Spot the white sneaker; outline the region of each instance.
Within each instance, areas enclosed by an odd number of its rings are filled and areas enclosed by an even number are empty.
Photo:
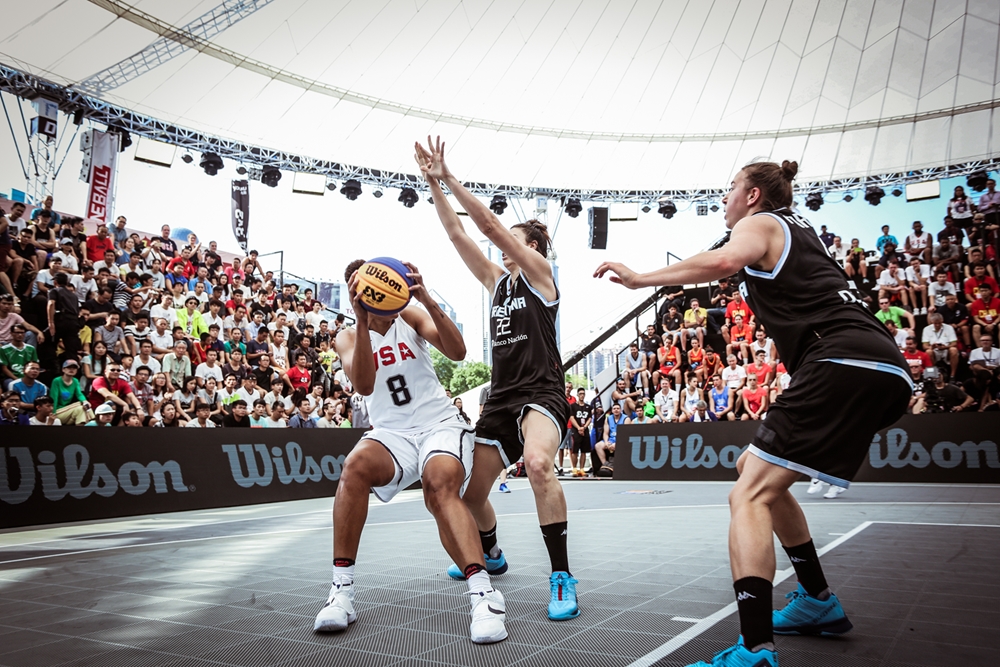
[[[830,489],[825,493],[823,497],[827,499],[832,499],[837,498],[841,494],[846,491],[846,488],[841,487],[833,485],[831,485]]]
[[[807,491],[808,494],[813,495],[820,492],[823,487],[823,482],[818,479],[812,479],[809,487]]]
[[[335,632],[345,630],[349,624],[355,622],[357,617],[353,604],[354,598],[354,591],[353,584],[334,585],[331,589],[327,602],[316,617],[314,625],[314,632]]]
[[[508,635],[505,626],[505,602],[501,593],[497,589],[484,593],[470,593],[472,603],[470,631],[472,642],[480,644],[494,643],[504,640]]]

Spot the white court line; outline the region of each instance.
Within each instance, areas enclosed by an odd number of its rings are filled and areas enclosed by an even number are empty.
[[[671,621],[684,622],[697,623],[704,619],[691,618],[679,616],[671,617]]]
[[[7,560],[0,560],[0,566],[9,564],[68,556],[145,547],[198,542],[211,540],[289,534],[329,530],[332,526],[252,533],[244,533],[172,540],[86,549]],[[651,510],[697,509],[728,508],[728,502],[723,504],[655,506],[635,507],[597,508],[574,510],[568,510],[568,514],[582,513]],[[434,518],[372,523],[366,523],[366,527],[434,522]],[[884,504],[891,505],[904,503],[875,503],[856,502],[835,504],[808,505],[803,507],[842,507],[846,505],[859,505]],[[523,512],[519,513],[497,514],[499,518],[527,516],[536,516],[536,512]],[[832,542],[823,549],[829,550],[854,534],[853,531]],[[954,504],[955,503],[928,502],[912,504],[927,505]],[[1000,505],[1000,503],[956,503],[967,505]],[[971,524],[922,524],[926,525],[973,525]],[[820,549],[819,556],[827,552]],[[907,524],[912,522],[897,522],[901,524]]]
[[[702,620],[656,649],[631,663],[628,667],[649,667],[658,661],[674,652],[738,610],[737,602],[733,602]],[[940,523],[903,522],[887,521],[866,521],[817,551],[818,556],[824,555],[874,524],[947,526],[952,527],[993,527],[1000,528],[1000,525]],[[794,574],[794,567],[777,572],[773,582],[775,586],[784,581]]]

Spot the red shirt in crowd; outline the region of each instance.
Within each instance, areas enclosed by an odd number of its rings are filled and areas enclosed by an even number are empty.
[[[756,366],[756,362],[748,365],[745,368],[748,374],[752,373],[757,376],[759,388],[766,386],[766,381],[771,369],[769,364],[765,363],[760,367]]]
[[[119,398],[123,399],[129,394],[133,393],[131,385],[124,380],[120,379],[115,380],[113,384],[109,383],[107,378],[103,376],[95,379],[92,385],[89,400],[91,406],[95,409],[107,400],[104,396],[99,393],[99,389],[108,389],[113,394]]]
[[[758,386],[757,391],[752,391],[748,388],[743,389],[742,396],[744,401],[749,409],[755,413],[760,409],[763,398],[768,390],[762,386]]]
[[[964,286],[964,292],[968,295],[976,295],[980,286],[984,284],[990,286],[993,295],[1000,293],[997,282],[990,276],[986,275],[981,279],[977,279],[976,277],[972,277],[966,280]]]
[[[293,390],[295,389],[302,388],[308,390],[311,383],[311,374],[309,370],[300,368],[296,366],[287,372],[287,376],[292,384]]]
[[[735,315],[740,314],[743,318],[745,324],[749,322],[753,314],[746,301],[745,300],[741,300],[738,305],[735,301],[730,301],[726,309],[725,317],[730,322],[732,322]]]
[[[740,328],[733,324],[730,329],[730,337],[732,342],[744,342],[749,340],[750,330],[744,320],[744,323]]]
[[[103,261],[105,254],[108,250],[114,251],[114,243],[111,237],[107,236],[103,239],[96,235],[86,237],[86,249],[87,259],[91,262]]]
[[[977,299],[970,304],[969,309],[970,314],[973,318],[977,318],[988,324],[996,323],[1000,314],[1000,298],[992,297],[990,303],[984,303],[982,298]]]
[[[932,366],[932,362],[928,354],[921,350],[918,349],[911,353],[905,350],[902,353],[905,359],[909,360],[912,359],[920,360],[923,368],[928,368]]]
[[[183,273],[184,277],[190,280],[192,278],[196,275],[197,271],[194,265],[190,261],[186,260],[182,257],[179,256],[172,259],[168,262],[166,272],[172,274],[175,266],[179,265],[183,265]]]

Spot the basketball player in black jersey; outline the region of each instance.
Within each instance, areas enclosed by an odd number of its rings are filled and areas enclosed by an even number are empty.
[[[436,209],[448,236],[471,272],[492,294],[490,329],[493,362],[490,395],[477,423],[473,473],[464,497],[478,523],[488,571],[498,575],[508,568],[496,541],[496,514],[487,496],[501,470],[523,458],[534,495],[541,529],[552,567],[548,616],[551,620],[566,620],[579,615],[575,580],[569,572],[567,549],[567,520],[565,495],[554,473],[554,456],[563,438],[569,414],[555,328],[560,296],[547,257],[549,239],[544,225],[535,220],[515,225],[509,230],[502,226],[496,216],[461,184],[444,163],[444,142],[428,140],[427,148],[415,143],[415,157],[430,186]],[[467,234],[440,186],[446,185],[485,236],[503,252],[503,269],[489,260]],[[462,575],[455,565],[448,574],[459,579]]]
[[[611,280],[630,288],[707,282],[742,271],[741,292],[772,337],[792,378],[789,388],[779,396],[736,466],[741,475],[730,495],[731,518],[729,549],[743,640],[715,656],[710,664],[716,667],[765,667],[778,664],[772,634],[841,634],[852,627],[836,597],[829,590],[803,512],[788,489],[803,473],[845,488],[862,463],[875,433],[896,421],[905,412],[912,389],[905,360],[887,332],[864,305],[853,283],[826,251],[811,225],[790,209],[797,162],[748,164],[736,176],[724,201],[726,225],[732,230],[729,242],[717,250],[702,252],[682,262],[641,275],[618,263],[604,263],[595,271],[595,278],[612,272]],[[776,565],[772,533],[776,533],[794,567],[800,585],[784,609],[772,612],[772,583]]]

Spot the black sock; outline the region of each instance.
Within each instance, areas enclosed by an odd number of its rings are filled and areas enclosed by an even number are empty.
[[[565,571],[569,573],[567,545],[567,521],[540,526],[546,547],[548,551],[553,572]]]
[[[798,580],[809,596],[817,598],[827,590],[828,586],[815,548],[812,540],[803,544],[791,547],[783,547],[793,566]]]
[[[479,534],[484,554],[486,554],[492,559],[496,559],[499,555],[500,550],[498,546],[496,534],[497,528],[496,523],[493,528],[487,531],[479,531]]]
[[[772,582],[759,577],[744,577],[733,584],[736,593],[741,630],[744,646],[751,650],[763,643],[773,642],[772,607]]]

